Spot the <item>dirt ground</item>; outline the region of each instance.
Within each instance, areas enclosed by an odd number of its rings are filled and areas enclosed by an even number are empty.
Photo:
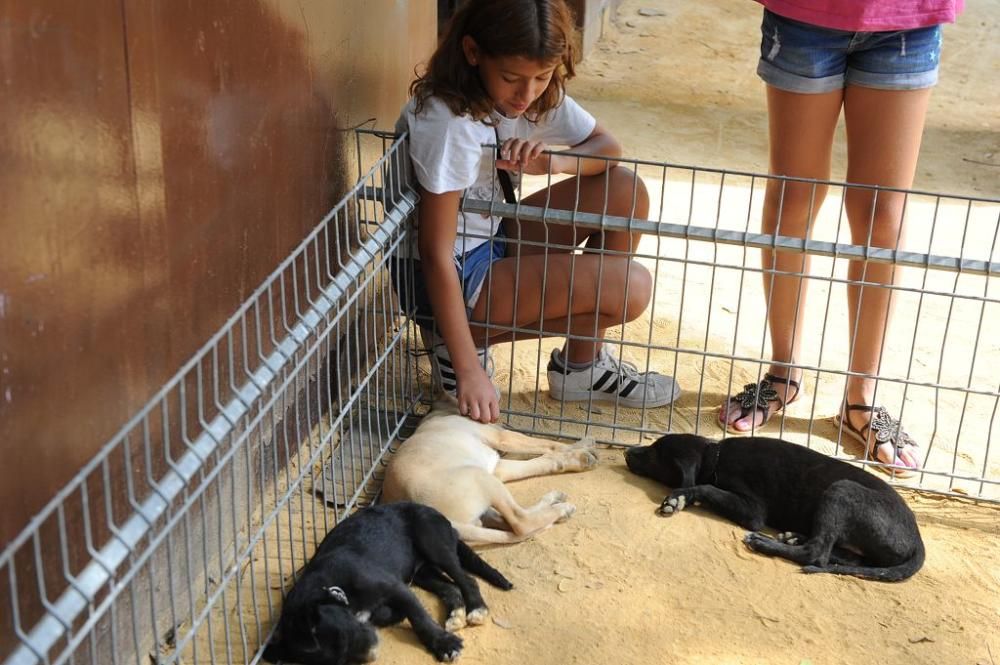
[[[527,543],[484,551],[484,556],[514,582],[515,589],[506,593],[483,586],[493,617],[485,626],[465,629],[464,663],[819,663],[915,663],[996,665],[1000,660],[1000,509],[996,505],[903,491],[918,518],[928,553],[924,570],[904,584],[882,584],[830,576],[804,576],[791,563],[752,555],[742,543],[743,530],[696,508],[666,520],[654,515],[665,488],[627,473],[619,450],[606,449],[599,468],[589,473],[525,480],[511,487],[524,504],[555,487],[568,493],[579,509],[573,518]],[[737,170],[766,171],[766,119],[762,85],[754,73],[759,41],[759,8],[755,3],[720,0],[624,0],[618,16],[570,86],[570,93],[612,130],[632,157]],[[1000,193],[1000,100],[996,79],[1000,66],[1000,1],[976,0],[945,34],[941,82],[932,97],[915,189],[996,198]],[[699,394],[669,412],[673,428],[707,422],[732,380],[726,370],[708,371],[703,364],[677,373],[683,387],[700,388]],[[517,353],[498,363],[498,375],[510,388],[512,406],[534,405],[536,346],[519,344]],[[793,410],[786,426],[796,434],[813,433],[812,416],[831,415],[838,393],[819,378],[806,389],[816,397]],[[384,631],[380,663],[428,663],[429,659],[406,624]],[[942,463],[982,465],[987,453],[959,451],[955,442],[933,441]],[[1000,350],[994,340],[980,349],[990,372]],[[989,400],[969,420],[985,428],[989,421]],[[834,179],[843,179],[843,147],[835,150]],[[675,332],[659,319],[650,323],[658,335]],[[998,478],[996,452],[988,463],[990,477]],[[660,15],[642,16],[638,9],[659,9]],[[917,400],[912,412],[915,418],[925,411]],[[441,607],[425,595],[423,599],[441,615]]]

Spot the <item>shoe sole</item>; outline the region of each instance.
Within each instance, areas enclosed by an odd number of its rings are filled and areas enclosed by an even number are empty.
[[[867,447],[868,443],[867,439],[854,431],[848,424],[843,422],[841,416],[837,415],[833,417],[833,424],[845,435],[850,437],[861,444],[865,450],[865,460],[875,462],[874,468],[894,478],[903,479],[913,478],[920,470],[899,465],[891,466],[877,458],[877,454],[869,451]]]

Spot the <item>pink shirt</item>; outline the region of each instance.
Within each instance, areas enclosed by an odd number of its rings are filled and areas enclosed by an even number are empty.
[[[827,28],[847,31],[866,32],[905,30],[953,22],[964,7],[964,0],[757,0],[772,12],[786,18]]]

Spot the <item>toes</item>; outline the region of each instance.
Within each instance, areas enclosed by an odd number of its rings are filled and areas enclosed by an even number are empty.
[[[788,545],[795,546],[801,544],[801,540],[799,534],[792,532],[782,532],[777,535],[777,540]]]
[[[878,446],[876,453],[877,461],[887,464],[906,467],[910,469],[919,469],[920,464],[914,453],[913,446],[905,446],[897,457],[895,447],[890,443],[883,443]]]
[[[467,619],[469,625],[480,625],[484,624],[489,614],[488,608],[484,606],[468,612]]]
[[[554,505],[560,510],[560,516],[557,520],[557,524],[563,522],[569,519],[576,511],[576,505],[569,503],[562,503]]]
[[[669,516],[681,511],[685,508],[686,502],[686,497],[682,494],[680,495],[672,495],[665,498],[661,504],[658,513],[663,516]]]
[[[597,466],[599,460],[597,456],[593,451],[587,450],[575,451],[574,460],[581,470],[588,470]]]
[[[553,490],[542,497],[542,502],[552,505],[564,502],[568,499],[568,495],[561,491]]]
[[[765,541],[769,540],[769,538],[759,532],[748,532],[744,537],[744,543],[750,548],[756,550],[758,549],[759,545]]]
[[[739,418],[740,409],[736,408],[732,408],[728,405],[723,405],[720,409],[718,415],[718,419],[721,424],[732,425],[735,420]]]
[[[451,633],[444,632],[434,639],[432,650],[434,655],[437,660],[445,662],[451,662],[457,659],[462,650],[463,642],[461,638]]]
[[[467,617],[465,608],[457,608],[451,612],[445,624],[445,630],[449,632],[454,632],[463,628],[467,625]]]
[[[739,431],[743,432],[747,432],[759,427],[763,424],[757,421],[757,415],[758,411],[754,411],[752,414],[734,421],[733,427]]]

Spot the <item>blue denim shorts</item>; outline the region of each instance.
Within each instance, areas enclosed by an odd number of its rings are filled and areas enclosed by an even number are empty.
[[[480,296],[492,263],[504,257],[506,252],[506,241],[501,228],[493,237],[470,250],[463,255],[455,257],[455,263],[461,285],[466,306],[466,313],[469,317]],[[420,261],[413,259],[399,259],[391,262],[390,269],[393,286],[405,311],[414,311],[416,323],[426,327],[432,326],[434,316]],[[413,281],[409,281],[412,273]]]
[[[902,31],[870,32],[854,32],[829,29],[791,20],[765,10],[761,26],[761,55],[756,73],[767,83],[782,90],[799,93],[826,93],[851,85],[890,90],[911,90],[931,87],[937,83],[941,40],[941,25]]]

